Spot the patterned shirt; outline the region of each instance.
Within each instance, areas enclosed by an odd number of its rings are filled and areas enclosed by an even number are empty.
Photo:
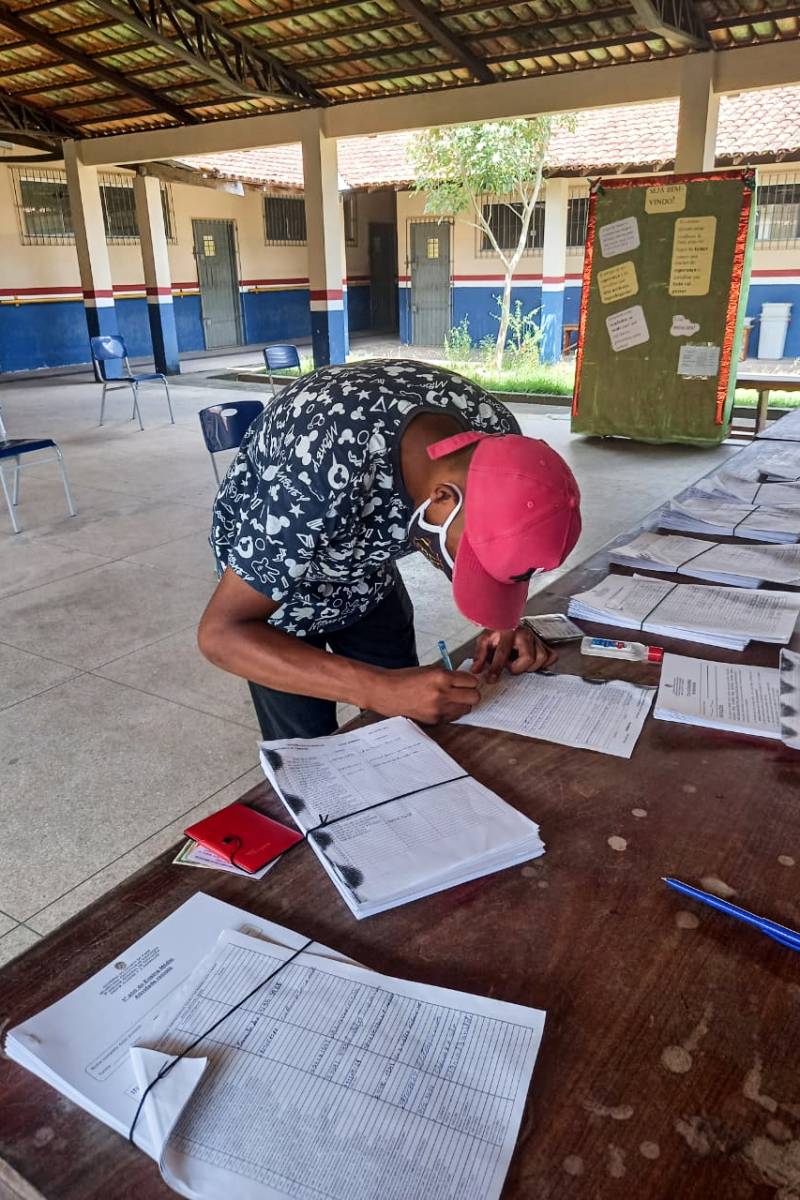
[[[324,368],[287,386],[250,427],[216,497],[211,538],[220,571],[226,567],[280,606],[270,618],[272,624],[293,635],[321,634],[353,624],[379,604],[395,585],[394,560],[412,550],[406,531],[414,506],[404,487],[399,460],[400,440],[411,419],[423,412],[446,412],[464,428],[497,433],[520,432],[514,416],[501,404],[466,379],[446,370],[413,361],[385,360]]]

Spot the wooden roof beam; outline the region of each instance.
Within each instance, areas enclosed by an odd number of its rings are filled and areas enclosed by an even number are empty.
[[[711,42],[707,30],[695,8],[692,0],[631,0],[632,7],[647,30],[676,44],[695,50],[707,50],[711,48]]]
[[[419,25],[462,66],[467,68],[476,80],[482,83],[490,83],[494,81],[494,77],[488,66],[469,49],[462,39],[451,31],[435,12],[419,0],[394,0],[399,8],[406,13]]]
[[[122,92],[132,95],[150,105],[158,105],[158,111],[165,113],[181,123],[193,123],[197,120],[182,107],[167,99],[161,99],[144,86],[126,79],[123,75],[102,66],[57,36],[48,33],[33,22],[27,20],[18,13],[0,2],[0,24],[24,37],[31,37],[35,42],[58,56],[62,61],[70,62],[83,68],[89,75],[109,82]]]

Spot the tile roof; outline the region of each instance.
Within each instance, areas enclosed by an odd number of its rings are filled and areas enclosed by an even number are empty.
[[[670,169],[674,161],[679,101],[669,101],[590,110],[578,113],[574,132],[559,131],[553,139],[549,161],[550,173],[581,174],[642,169]],[[800,158],[800,87],[784,87],[721,97],[716,160],[721,164],[766,162]],[[395,133],[345,139],[339,141],[339,173],[344,186],[354,189],[406,186],[415,176],[406,151],[414,133]],[[239,179],[256,186],[302,188],[302,158],[299,144],[179,159],[182,164],[224,178]]]

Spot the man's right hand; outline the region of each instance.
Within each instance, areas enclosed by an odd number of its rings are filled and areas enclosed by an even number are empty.
[[[369,706],[383,716],[404,716],[424,724],[433,724],[454,720],[470,712],[481,698],[476,678],[471,672],[449,671],[440,664],[421,668],[382,670]]]

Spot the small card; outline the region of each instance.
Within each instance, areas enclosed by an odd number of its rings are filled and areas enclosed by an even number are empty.
[[[599,227],[599,239],[602,253],[605,258],[637,249],[640,244],[640,238],[637,217],[631,216]]]
[[[625,350],[647,342],[650,336],[643,309],[641,304],[616,312],[605,318],[612,349],[617,352]]]

